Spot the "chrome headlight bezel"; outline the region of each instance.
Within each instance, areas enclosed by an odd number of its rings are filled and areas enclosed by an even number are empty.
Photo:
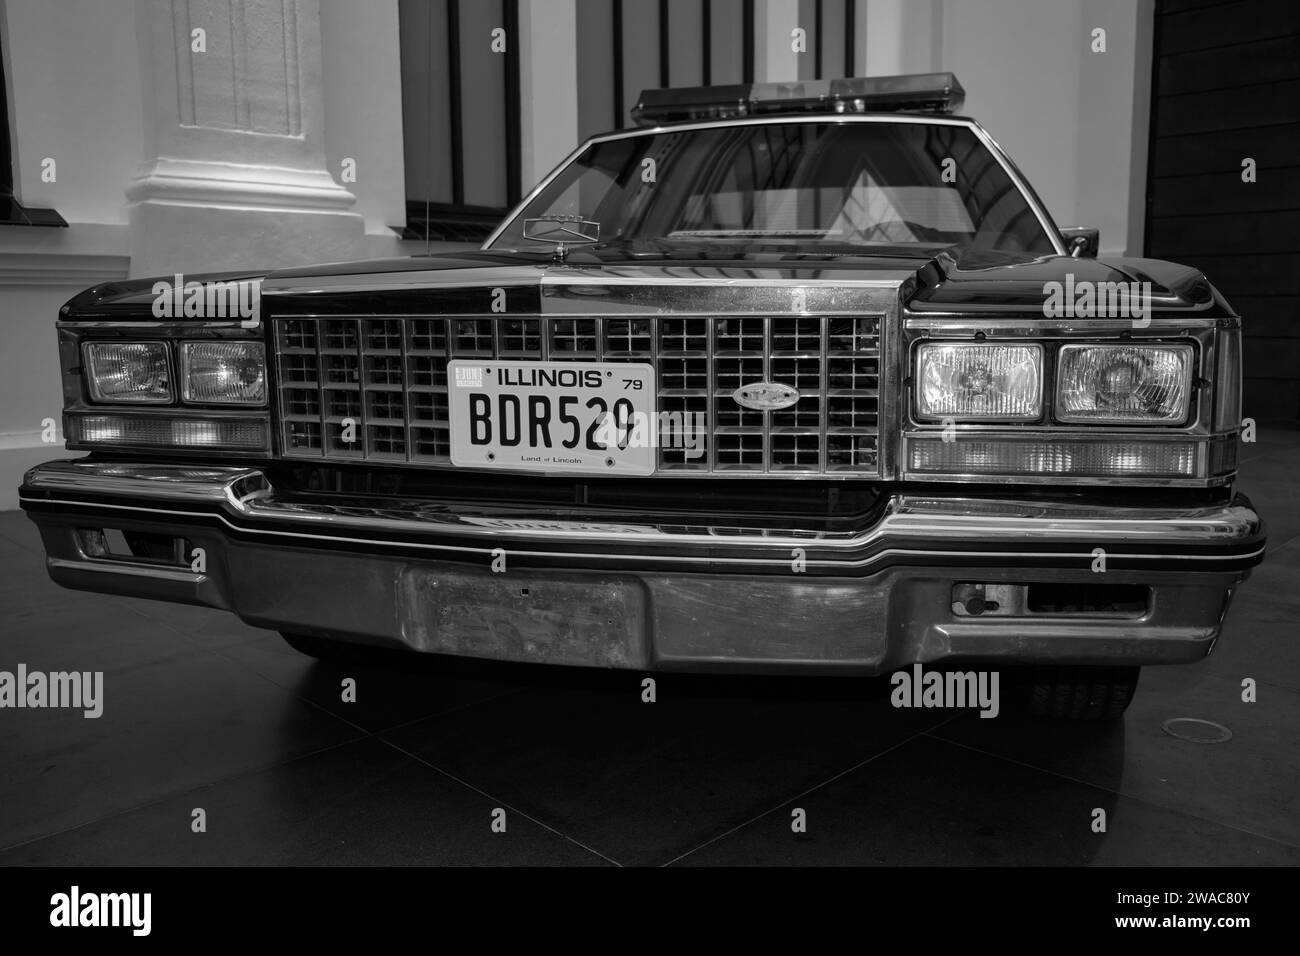
[[[1187,424],[1193,409],[1196,355],[1196,348],[1190,342],[1165,342],[1151,343],[1131,342],[1087,342],[1063,344],[1057,351],[1053,390],[1053,419],[1063,424],[1112,427],[1121,426],[1178,428]],[[1079,360],[1073,357],[1090,351],[1105,352],[1163,353],[1180,356],[1179,380],[1175,383],[1181,390],[1180,402],[1175,414],[1160,416],[1125,414],[1104,414],[1071,412],[1064,408],[1064,391],[1069,384],[1069,377],[1073,371],[1069,363]]]
[[[90,340],[81,343],[81,357],[89,402],[99,405],[171,405],[176,403],[176,376],[169,343],[159,340]],[[105,394],[102,388],[103,377],[96,374],[97,357],[113,350],[121,350],[130,348],[143,348],[154,352],[160,362],[164,376],[165,395],[133,396],[129,394]]]
[[[984,424],[1017,423],[1029,423],[1041,421],[1045,413],[1045,361],[1046,351],[1043,344],[1034,342],[972,341],[924,341],[916,344],[912,362],[913,386],[911,390],[914,417],[918,422],[933,423],[948,421]],[[943,352],[957,352],[962,350],[992,352],[1021,352],[1030,365],[1033,391],[1024,403],[1028,407],[1019,413],[997,410],[982,413],[967,411],[941,410],[927,404],[924,393],[927,372],[934,366],[926,366],[927,355]]]

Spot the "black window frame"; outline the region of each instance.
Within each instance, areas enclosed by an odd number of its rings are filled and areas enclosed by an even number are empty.
[[[522,185],[519,5],[519,0],[500,0],[502,25],[506,33],[504,60],[505,203],[501,208],[469,204],[464,201],[464,151],[462,117],[461,52],[459,42],[460,0],[447,0],[447,51],[449,82],[448,96],[451,130],[449,150],[451,163],[452,202],[435,202],[430,199],[406,199],[406,224],[398,230],[402,239],[480,244],[487,238],[522,198]],[[429,98],[433,97],[433,71],[429,70]],[[434,55],[431,42],[427,54]],[[404,135],[412,135],[413,130],[404,130]]]
[[[14,193],[13,157],[8,100],[9,89],[6,65],[3,59],[3,49],[0,47],[0,225],[62,227],[68,227],[67,221],[54,209],[46,208],[26,207],[21,204]]]

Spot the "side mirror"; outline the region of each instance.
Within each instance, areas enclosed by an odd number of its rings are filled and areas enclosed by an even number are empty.
[[[1096,258],[1099,250],[1099,229],[1073,226],[1059,228],[1060,235],[1065,243],[1069,255],[1075,258]]]

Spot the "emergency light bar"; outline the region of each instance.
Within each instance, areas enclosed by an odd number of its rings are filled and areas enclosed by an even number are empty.
[[[940,73],[809,81],[644,90],[632,112],[632,118],[638,125],[647,126],[689,121],[798,113],[820,113],[833,114],[902,111],[954,113],[964,104],[964,90],[953,73]]]

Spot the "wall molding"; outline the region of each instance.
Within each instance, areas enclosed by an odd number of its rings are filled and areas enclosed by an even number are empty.
[[[0,287],[28,286],[33,287],[65,286],[79,288],[86,288],[97,284],[126,278],[129,273],[130,257],[123,255],[47,252],[14,252],[0,251]]]
[[[52,443],[42,441],[42,429],[37,429],[19,432],[0,433],[0,451],[5,451],[19,449],[34,449],[43,448],[50,450],[52,454],[64,451],[61,420],[56,417],[56,424],[58,431],[59,441]]]
[[[232,163],[203,160],[160,157],[151,162],[132,179],[126,190],[126,197],[133,202],[154,201],[185,204],[276,209],[346,212],[356,203],[356,197],[322,168],[306,169],[248,163]]]

